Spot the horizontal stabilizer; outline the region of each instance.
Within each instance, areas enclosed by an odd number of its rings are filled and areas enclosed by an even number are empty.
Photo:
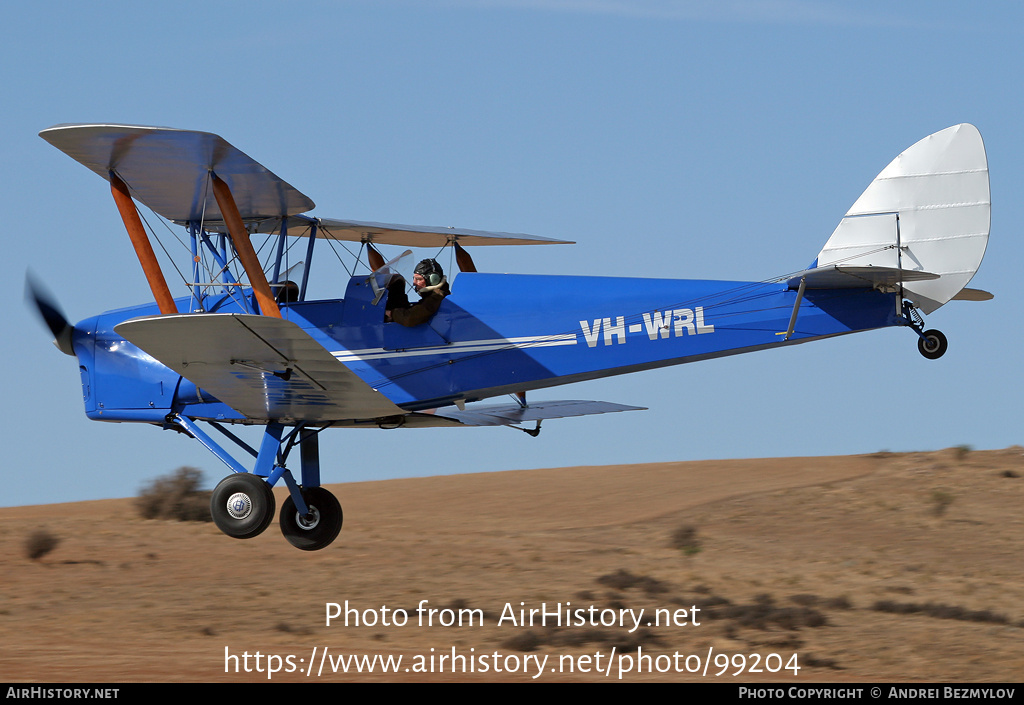
[[[407,413],[363,381],[295,323],[274,317],[242,314],[184,314],[136,318],[115,326],[116,332],[168,367],[250,419],[259,421],[310,422],[374,418]]]
[[[493,405],[468,407],[464,410],[459,410],[455,407],[444,407],[436,411],[434,416],[455,420],[466,426],[504,426],[550,419],[574,417],[635,410],[645,410],[645,408],[598,401],[571,400],[532,403],[525,407],[515,404]]]
[[[884,290],[904,282],[933,280],[939,278],[938,274],[920,271],[878,266],[843,266],[833,265],[803,271],[789,278],[787,283],[790,289],[798,289],[801,279],[805,280],[807,289],[875,288]]]
[[[952,300],[971,301],[983,301],[992,300],[994,297],[992,293],[983,290],[968,288],[963,288],[958,294],[954,296]]]
[[[257,219],[302,213],[313,209],[314,202],[257,162],[215,134],[170,128],[111,124],[63,124],[48,128],[39,133],[41,137],[105,179],[114,171],[129,187],[132,196],[165,218],[174,221],[222,222],[223,218],[213,195],[210,176],[211,171],[228,184],[243,219]]]

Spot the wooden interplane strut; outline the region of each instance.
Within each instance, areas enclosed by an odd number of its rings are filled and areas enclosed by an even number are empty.
[[[214,194],[236,251],[255,293],[261,312],[265,315],[281,318],[281,313],[251,242],[249,236],[228,185],[214,173],[211,173]]]
[[[112,194],[153,294],[161,314],[174,314],[178,312],[174,301],[132,198],[124,181],[112,171],[109,174]]]

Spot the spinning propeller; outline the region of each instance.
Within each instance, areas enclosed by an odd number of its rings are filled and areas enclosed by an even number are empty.
[[[56,347],[62,352],[71,356],[75,355],[72,344],[72,336],[74,328],[69,322],[54,298],[31,274],[26,273],[26,297],[32,300],[38,313],[53,335]]]

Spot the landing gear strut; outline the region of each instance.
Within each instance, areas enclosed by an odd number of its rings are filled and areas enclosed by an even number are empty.
[[[248,445],[227,428],[210,420],[210,425],[256,459],[251,471],[240,463],[190,418],[178,413],[166,418],[166,427],[184,431],[204,445],[234,472],[218,484],[211,497],[211,513],[218,528],[229,536],[241,539],[252,538],[262,533],[273,520],[276,504],[271,487],[283,479],[290,493],[281,508],[280,523],[283,535],[292,545],[302,550],[311,551],[323,549],[336,539],[342,527],[343,515],[340,503],[329,491],[320,486],[318,434],[322,428],[307,428],[300,424],[289,429],[279,422],[268,423],[258,450]],[[301,486],[286,465],[290,451],[297,446],[300,450],[301,472]]]

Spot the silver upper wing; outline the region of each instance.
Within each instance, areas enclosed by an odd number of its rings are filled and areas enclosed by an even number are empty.
[[[63,124],[48,128],[39,133],[41,137],[105,179],[112,170],[127,184],[133,197],[167,219],[182,222],[192,221],[219,222],[223,220],[212,191],[210,172],[214,173],[228,184],[243,219],[258,219],[303,213],[314,208],[315,202],[216,134],[170,128],[108,124]]]

